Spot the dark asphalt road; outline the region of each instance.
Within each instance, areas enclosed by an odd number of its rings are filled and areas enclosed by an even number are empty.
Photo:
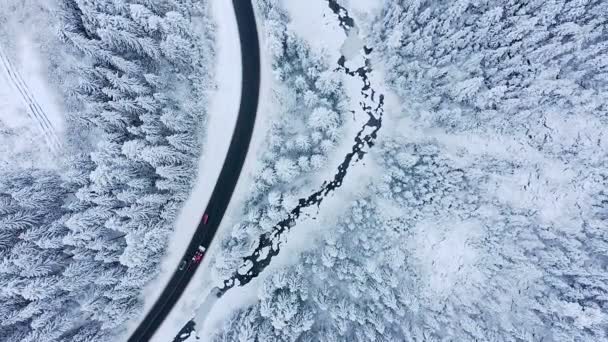
[[[247,153],[253,131],[258,103],[260,80],[260,54],[258,37],[252,4],[250,0],[233,0],[233,4],[240,38],[242,62],[242,87],[239,113],[227,155],[217,182],[214,188],[205,212],[210,216],[206,225],[200,221],[182,260],[188,260],[189,265],[183,270],[176,270],[160,297],[128,340],[130,342],[146,341],[150,340],[160,325],[172,309],[190,281],[199,265],[190,261],[200,246],[208,248],[218,229],[238,181]]]

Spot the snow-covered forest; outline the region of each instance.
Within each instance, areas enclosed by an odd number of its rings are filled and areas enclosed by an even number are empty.
[[[249,188],[233,196],[230,214],[209,252],[210,265],[203,277],[213,286],[223,287],[229,278],[252,271],[244,258],[269,252],[258,248],[262,238],[282,230],[271,251],[281,251],[252,282],[239,289],[245,302],[216,323],[204,341],[312,342],[323,341],[608,341],[608,104],[608,2],[600,0],[384,0],[305,0],[254,0],[265,74],[255,134],[260,142],[253,150],[254,166],[240,176]],[[117,341],[124,338],[128,322],[142,316],[145,286],[157,277],[180,209],[191,194],[207,130],[210,96],[216,88],[216,28],[208,0],[0,0],[0,71],[11,75],[0,83],[0,341]],[[321,202],[307,200],[330,183],[338,172],[342,176]],[[35,113],[54,122],[39,132],[28,126]],[[61,139],[59,149],[47,149],[48,132]]]
[[[335,224],[326,225],[295,261],[260,275],[261,284],[254,288],[256,301],[236,311],[216,332],[215,341],[600,341],[608,339],[607,201],[607,128],[608,52],[607,1],[386,1],[374,15],[359,17],[367,45],[374,47],[372,63],[384,72],[386,85],[397,101],[387,112],[377,146],[369,150],[378,172],[360,181],[368,184],[343,212],[325,212],[322,205],[318,214],[337,217]],[[266,203],[255,199],[245,208],[253,210],[246,227],[238,226],[224,245],[226,259],[249,246],[245,231],[263,231],[294,188],[283,185],[268,193]],[[292,49],[305,50],[308,42],[295,38],[281,39],[291,19],[278,1],[261,1],[267,38],[287,55]],[[279,84],[289,84],[303,77],[292,66],[286,78],[282,70],[301,61],[292,58],[273,60]],[[280,165],[260,172],[260,185],[267,189],[266,177],[280,180]],[[297,141],[273,134],[272,141],[284,147]],[[345,108],[337,107],[338,117],[346,117]],[[300,101],[300,115],[306,113]],[[353,94],[339,94],[342,99]]]
[[[16,24],[32,24],[32,16],[47,18],[54,35],[36,42],[49,59],[47,76],[63,100],[65,127],[64,150],[54,157],[52,164],[42,162],[16,163],[3,162],[0,180],[0,331],[2,341],[115,341],[125,328],[124,324],[142,310],[142,287],[158,274],[161,259],[178,210],[189,193],[195,174],[206,117],[206,95],[213,86],[213,27],[206,4],[198,1],[119,1],[109,0],[91,1],[69,0],[46,5],[33,1],[2,1],[5,36],[10,36],[11,21],[20,16]],[[15,134],[14,130],[5,129],[3,134]],[[18,156],[28,159],[28,150]]]

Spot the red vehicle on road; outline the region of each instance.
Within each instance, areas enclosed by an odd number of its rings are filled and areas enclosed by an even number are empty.
[[[194,255],[192,259],[193,262],[198,264],[199,263],[201,262],[204,256],[204,254],[206,250],[206,248],[202,246],[199,246],[198,249]]]
[[[206,212],[203,216],[202,220],[203,222],[203,224],[207,224],[208,220],[208,218],[209,218],[207,213]]]

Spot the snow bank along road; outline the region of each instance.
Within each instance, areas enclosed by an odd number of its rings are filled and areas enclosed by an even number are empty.
[[[260,57],[259,44],[253,8],[250,0],[232,0],[240,38],[242,66],[242,86],[239,113],[228,152],[205,212],[209,216],[205,223],[202,218],[183,257],[187,264],[181,271],[178,267],[157,301],[129,339],[130,342],[150,340],[160,325],[178,300],[193,276],[199,264],[191,261],[200,246],[208,248],[218,228],[229,203],[237,182],[246,157],[253,131],[258,103],[260,80]]]
[[[47,143],[50,150],[54,153],[58,153],[61,149],[61,142],[57,136],[56,131],[45,112],[38,103],[17,69],[9,59],[2,46],[0,46],[0,66],[3,70],[8,80],[18,92],[26,108],[31,119],[36,122]]]

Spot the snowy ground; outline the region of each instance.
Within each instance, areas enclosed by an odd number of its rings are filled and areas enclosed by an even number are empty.
[[[46,77],[46,70],[47,66],[44,59],[45,57],[39,52],[37,47],[32,38],[25,34],[17,39],[17,52],[15,64],[21,75],[31,94],[35,94],[35,98],[42,108],[53,127],[58,135],[62,134],[64,130],[64,124],[62,111],[59,96],[52,91],[52,87]]]
[[[359,28],[363,31],[363,35],[367,34],[368,29],[367,25],[369,25],[377,12],[382,9],[383,5],[383,1],[379,0],[374,1],[366,0],[348,0],[340,3],[349,10],[350,16],[354,18]]]
[[[54,157],[47,152],[51,149],[56,152],[63,132],[63,117],[60,104],[46,77],[46,65],[42,56],[33,40],[23,33],[10,39],[11,46],[0,44],[0,57],[2,61],[0,65],[0,109],[0,127],[12,131],[15,135],[3,136],[0,149],[3,163],[13,162],[17,160],[25,166],[31,165],[55,167]],[[16,155],[22,155],[26,158],[15,158]]]
[[[8,137],[2,143],[1,156],[13,162],[18,159],[21,164],[34,163],[38,166],[55,167],[54,159],[48,153],[49,148],[44,143],[45,139],[40,127],[40,121],[31,120],[32,112],[29,105],[36,103],[40,107],[34,109],[43,114],[47,124],[55,132],[56,140],[61,140],[64,126],[64,115],[61,102],[61,96],[57,92],[50,72],[51,66],[49,51],[57,52],[55,48],[58,41],[54,31],[59,19],[53,14],[56,9],[56,1],[52,0],[42,2],[35,0],[1,0],[0,8],[8,10],[0,13],[0,53],[2,61],[0,65],[0,124],[18,132],[17,136]],[[15,154],[21,154],[23,158],[14,158]]]
[[[288,26],[309,43],[312,49],[317,53],[326,54],[331,61],[337,61],[340,56],[340,50],[336,48],[341,46],[344,40],[345,34],[339,26],[335,16],[328,7],[326,0],[298,1],[283,0],[281,5],[289,11],[291,23]]]

